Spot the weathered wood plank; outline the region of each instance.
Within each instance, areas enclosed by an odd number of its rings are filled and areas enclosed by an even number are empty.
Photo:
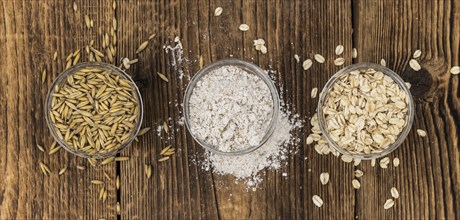
[[[0,147],[0,175],[2,179],[0,186],[0,219],[36,219],[89,218],[93,219],[115,217],[116,194],[114,184],[108,184],[109,194],[105,204],[98,200],[99,188],[90,185],[90,179],[104,179],[102,169],[111,175],[115,177],[115,164],[97,169],[89,169],[85,171],[77,171],[76,165],[89,166],[87,162],[62,150],[51,156],[38,150],[35,145],[40,144],[48,150],[53,140],[43,117],[45,99],[49,86],[57,75],[64,69],[66,56],[77,49],[81,48],[95,38],[99,27],[111,25],[113,14],[109,1],[90,2],[76,1],[78,8],[77,13],[73,11],[72,1],[5,1],[0,5],[1,11],[0,46],[6,55],[0,62],[3,69],[0,74],[1,78],[1,97],[0,138],[3,143]],[[82,23],[84,14],[90,14],[94,22],[94,29],[88,30]],[[50,167],[52,174],[46,178],[39,169],[40,160]],[[45,84],[41,84],[41,73],[45,68],[48,74]],[[69,166],[67,171],[63,176],[58,176],[58,171],[65,166]],[[53,61],[53,53],[58,50],[58,61]],[[99,38],[95,45],[100,45]]]
[[[357,62],[379,62],[382,58],[386,59],[387,65],[412,84],[411,90],[416,99],[416,118],[412,130],[404,144],[389,157],[398,157],[402,160],[400,167],[387,169],[371,168],[367,162],[361,167],[365,173],[362,179],[362,189],[358,190],[357,215],[359,219],[393,218],[418,219],[453,219],[459,216],[460,203],[458,202],[460,177],[459,147],[459,90],[458,77],[452,76],[449,72],[450,67],[459,62],[460,14],[460,4],[456,1],[353,1],[354,13],[354,42],[359,52]],[[412,71],[407,63],[416,49],[423,51],[420,60],[423,70],[419,72]],[[391,198],[390,189],[393,185],[399,190],[400,196],[392,209],[384,210],[383,205],[386,199]],[[416,129],[426,130],[428,135],[425,139],[416,135]]]
[[[185,84],[190,76],[199,69],[199,57],[203,56],[204,64],[224,58],[233,57],[243,59],[277,71],[274,76],[283,87],[284,98],[296,112],[307,117],[314,115],[316,106],[303,104],[308,101],[311,89],[325,83],[330,75],[339,68],[328,65],[315,64],[314,68],[306,72],[292,59],[296,52],[303,58],[312,58],[315,53],[320,53],[328,57],[328,64],[333,63],[335,46],[340,43],[346,46],[346,57],[351,64],[351,5],[349,1],[341,1],[331,5],[326,2],[274,1],[172,1],[151,2],[137,1],[123,1],[120,10],[120,22],[123,37],[120,42],[121,56],[135,56],[134,52],[140,42],[153,32],[157,33],[156,44],[140,56],[142,61],[129,71],[135,78],[147,83],[143,89],[144,105],[148,113],[144,118],[144,125],[155,128],[170,116],[176,121],[180,110],[175,104],[180,104]],[[351,179],[339,178],[331,179],[331,184],[337,184],[336,192],[330,194],[318,181],[319,173],[307,171],[323,168],[333,175],[353,171],[352,167],[340,163],[337,158],[328,158],[328,163],[321,161],[323,157],[316,156],[311,146],[299,147],[299,154],[290,158],[288,166],[278,172],[269,171],[259,190],[249,193],[242,183],[236,184],[233,177],[216,175],[202,170],[199,166],[188,161],[204,151],[195,144],[185,130],[173,123],[179,130],[174,140],[163,140],[153,131],[141,138],[141,143],[132,145],[125,153],[133,158],[127,163],[121,163],[122,188],[121,195],[123,218],[134,217],[174,218],[179,217],[236,219],[234,218],[301,218],[319,216],[334,218],[344,216],[353,217],[354,192],[351,188]],[[162,48],[163,44],[174,45],[173,40],[177,35],[181,38],[184,49],[184,55],[188,60],[183,80],[177,78],[178,70],[170,66],[173,62],[171,53],[166,55]],[[340,204],[349,204],[337,212],[332,204],[319,209],[312,205],[311,196],[322,193],[325,200],[334,204],[333,200],[338,199]],[[170,162],[158,163],[159,151],[170,143],[181,150]],[[253,41],[258,38],[266,39],[269,52],[266,56],[254,51]],[[149,180],[144,176],[143,163],[153,164],[153,175]],[[167,84],[156,77],[156,72],[166,73],[171,81]],[[250,31],[243,33],[237,29],[242,22],[250,25]],[[221,6],[224,10],[220,17],[213,17],[215,8]],[[326,26],[323,22],[336,22],[339,26]],[[308,131],[308,124],[299,135]],[[309,21],[310,17],[324,18]],[[283,172],[289,173],[288,178],[282,176]],[[307,161],[303,157],[314,154]]]

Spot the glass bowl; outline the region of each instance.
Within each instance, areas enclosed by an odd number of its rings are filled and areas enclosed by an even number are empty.
[[[259,67],[251,63],[236,59],[223,59],[210,64],[198,71],[192,78],[186,89],[183,104],[183,109],[186,127],[194,139],[196,141],[204,148],[214,153],[231,156],[247,154],[257,149],[265,143],[272,135],[275,129],[279,114],[280,103],[277,90],[273,82],[267,74]],[[200,139],[192,132],[190,123],[189,100],[196,85],[202,77],[214,70],[224,66],[236,66],[244,70],[261,78],[265,82],[269,89],[273,100],[273,114],[267,130],[261,141],[258,145],[249,146],[237,151],[222,151]]]
[[[400,76],[390,69],[380,65],[371,63],[358,63],[346,67],[340,70],[330,78],[319,95],[318,108],[317,106],[318,123],[322,133],[329,144],[329,145],[342,154],[350,156],[357,159],[368,160],[382,157],[390,153],[399,147],[403,142],[409,133],[413,123],[415,110],[415,105],[411,93]],[[379,152],[373,152],[369,154],[353,152],[347,150],[338,145],[331,137],[326,128],[326,120],[323,111],[323,106],[327,97],[327,95],[337,80],[342,76],[354,70],[364,70],[370,68],[381,72],[385,75],[391,77],[394,81],[406,94],[408,101],[408,108],[406,125],[396,139],[395,142],[390,145],[385,149],[383,149]]]
[[[77,156],[88,158],[101,159],[114,156],[119,153],[127,147],[135,138],[140,129],[142,123],[143,115],[143,108],[142,99],[138,88],[130,76],[116,66],[107,63],[97,62],[86,62],[75,65],[61,73],[55,80],[51,86],[48,93],[46,98],[45,109],[45,118],[49,129],[52,135],[59,145],[69,152]],[[93,153],[95,154],[89,154],[81,150],[74,149],[74,148],[61,138],[59,136],[55,130],[54,124],[50,117],[50,113],[52,102],[52,96],[55,92],[56,85],[60,85],[67,80],[67,77],[75,73],[81,69],[87,68],[89,67],[96,67],[104,69],[109,70],[123,78],[128,80],[133,88],[136,95],[137,103],[139,107],[139,113],[138,117],[137,122],[134,127],[130,136],[118,149],[113,149],[112,151]]]

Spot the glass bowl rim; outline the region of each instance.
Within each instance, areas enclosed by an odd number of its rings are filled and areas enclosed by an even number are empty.
[[[327,82],[323,88],[319,96],[317,109],[318,123],[322,133],[325,137],[329,144],[331,146],[340,153],[357,159],[368,160],[380,158],[389,154],[395,150],[404,142],[412,127],[415,114],[415,104],[413,98],[409,89],[402,78],[392,70],[384,66],[373,63],[361,62],[344,67],[333,75]],[[323,105],[328,93],[336,81],[342,76],[352,71],[357,70],[369,69],[370,68],[383,73],[383,74],[392,78],[395,82],[405,93],[408,99],[408,112],[407,110],[408,121],[406,125],[398,136],[395,142],[382,151],[368,154],[354,153],[344,149],[335,142],[332,139],[327,131],[325,119],[323,112]]]
[[[116,66],[108,63],[100,62],[83,62],[75,65],[65,70],[58,75],[54,80],[48,91],[45,102],[45,118],[49,129],[54,139],[61,146],[66,150],[71,153],[77,156],[85,158],[103,159],[109,157],[114,156],[122,151],[129,146],[136,137],[141,127],[143,119],[143,103],[141,95],[139,90],[137,86],[130,76],[127,73]],[[100,153],[90,154],[82,151],[76,150],[70,146],[56,134],[56,132],[54,129],[54,124],[51,120],[49,111],[51,108],[51,102],[52,98],[51,94],[53,94],[57,84],[61,84],[69,75],[74,74],[78,70],[87,67],[100,67],[111,70],[122,77],[130,81],[133,87],[138,100],[139,111],[138,120],[131,135],[129,139],[124,143],[116,150],[104,153]]]
[[[275,130],[280,112],[280,100],[278,95],[278,91],[274,83],[267,73],[257,65],[239,59],[231,58],[226,58],[211,63],[202,68],[193,76],[188,84],[184,94],[183,105],[184,119],[187,129],[195,141],[204,148],[210,152],[222,155],[233,156],[243,155],[255,151],[268,141]],[[224,66],[228,66],[230,65],[237,66],[246,70],[251,74],[254,74],[261,78],[269,88],[273,102],[273,112],[269,126],[266,133],[259,144],[236,151],[227,152],[218,150],[213,146],[198,138],[191,130],[189,108],[189,100],[197,82],[205,75],[209,73],[213,70]]]

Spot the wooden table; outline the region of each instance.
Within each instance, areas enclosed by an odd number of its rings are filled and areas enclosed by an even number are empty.
[[[449,74],[449,68],[460,63],[460,1],[456,0],[256,0],[210,0],[116,0],[116,10],[112,8],[112,0],[76,0],[76,13],[70,0],[3,0],[0,5],[0,48],[4,55],[0,61],[0,199],[0,219],[247,219],[451,219],[460,217],[460,85],[460,77]],[[301,143],[289,148],[298,150],[297,154],[289,156],[286,166],[277,171],[267,171],[258,190],[254,192],[235,182],[231,176],[221,176],[201,169],[192,159],[204,151],[194,142],[184,127],[177,124],[182,96],[189,77],[199,69],[198,57],[202,56],[205,64],[224,58],[233,57],[256,63],[265,69],[275,70],[276,82],[291,110],[307,120],[315,113],[316,99],[309,98],[312,87],[322,87],[331,75],[340,68],[333,65],[335,46],[344,44],[345,65],[361,62],[379,62],[384,58],[388,66],[413,85],[411,90],[416,101],[416,117],[412,130],[403,145],[389,156],[401,160],[401,166],[384,169],[363,162],[357,168],[332,156],[322,156],[304,142],[311,129],[309,122],[295,135],[301,138]],[[101,34],[110,31],[114,17],[117,21],[117,65],[122,57],[139,58],[139,62],[128,70],[140,87],[145,106],[144,126],[157,127],[171,116],[174,133],[169,141],[155,131],[149,132],[123,152],[130,160],[92,168],[87,161],[62,150],[50,156],[36,148],[37,143],[49,148],[53,140],[44,119],[45,95],[54,78],[65,68],[65,59],[68,54],[84,47],[94,38],[96,47],[101,48]],[[92,179],[104,179],[103,171],[113,178],[120,175],[121,187],[116,191],[115,181],[107,181],[108,200],[104,203],[98,199],[100,187],[89,184]],[[175,36],[180,36],[186,60],[172,67],[172,53],[166,53],[162,45],[173,45]],[[317,53],[327,58],[325,65],[316,63],[306,72],[293,56],[298,53],[302,61]],[[160,149],[170,144],[180,150],[169,161],[158,163]],[[399,189],[400,197],[393,208],[384,211],[383,205],[393,186]],[[420,60],[424,70],[413,72],[408,64],[415,49],[423,51]],[[355,169],[364,170],[360,190],[354,190],[351,183]],[[253,39],[264,38],[269,52],[264,55],[254,50]],[[153,33],[157,35],[138,57],[135,52],[138,46]],[[319,179],[320,172],[329,172],[331,176],[329,185],[322,186]],[[319,209],[311,202],[314,194],[321,195],[325,204]],[[44,177],[38,165],[42,161],[50,167],[52,174]],[[148,180],[144,173],[144,164],[152,164],[152,177]],[[415,129],[425,129],[429,135],[423,139],[416,134]],[[170,82],[166,83],[158,78],[157,72],[168,74]],[[85,14],[95,22],[90,30],[85,25]],[[249,24],[250,30],[244,33],[237,29],[241,23]],[[214,9],[220,5],[223,9],[223,14],[215,18]],[[64,166],[70,167],[64,175],[58,176],[57,171]],[[41,84],[41,75],[47,69],[46,83]],[[358,58],[352,60],[352,48],[357,48]],[[116,202],[120,201],[121,215],[117,217]],[[58,61],[53,61],[54,51],[58,51]],[[77,165],[86,166],[87,170],[76,170]],[[184,71],[184,78],[178,79],[179,71]]]

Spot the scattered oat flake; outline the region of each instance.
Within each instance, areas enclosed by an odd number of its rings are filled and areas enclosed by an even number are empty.
[[[316,98],[318,90],[318,88],[316,87],[312,89],[311,92],[311,98]]]
[[[335,49],[335,54],[337,55],[341,55],[342,54],[344,50],[344,46],[342,45],[337,45],[337,47]]]
[[[425,131],[421,129],[417,129],[416,131],[419,136],[422,137],[426,137],[427,134],[426,131]]]
[[[345,163],[349,163],[353,161],[353,158],[350,156],[346,155],[342,155],[341,157],[342,161],[347,162]]]
[[[405,86],[406,85],[408,89],[410,89],[412,85],[411,84],[410,82],[405,82]]]
[[[363,176],[364,172],[363,174],[363,171],[362,171],[358,169],[359,170],[356,170],[354,171],[355,177],[359,178]]]
[[[267,52],[267,47],[265,45],[261,45],[260,52],[261,50],[262,54],[266,54]]]
[[[380,63],[382,66],[386,66],[386,62],[385,59],[381,59],[380,62]]]
[[[354,158],[354,166],[358,166],[361,162],[361,159],[357,158]]]
[[[393,162],[394,167],[398,167],[400,163],[400,162],[399,158],[395,158],[394,157]]]
[[[359,189],[361,185],[359,181],[357,179],[353,179],[352,182],[352,184],[353,188],[358,189]]]
[[[371,166],[374,167],[376,163],[376,159],[371,159]]]
[[[340,58],[336,58],[334,61],[334,65],[339,66],[343,65],[345,63],[345,59],[341,57]]]
[[[385,168],[387,168],[389,163],[390,163],[390,161],[389,157],[384,157],[386,158],[381,159],[379,163],[380,163],[381,168],[387,169]]]
[[[460,67],[458,66],[454,66],[450,69],[450,73],[454,75],[458,75],[460,72]]]
[[[295,54],[294,57],[297,63],[301,62],[300,61],[300,59],[299,55]]]
[[[246,24],[242,24],[239,26],[239,30],[243,31],[244,32],[249,30],[249,26]]]
[[[319,63],[324,63],[325,62],[325,58],[321,55],[319,54],[315,54],[314,56],[315,60]]]
[[[416,50],[413,54],[413,58],[416,59],[420,57],[422,52],[420,51],[422,50],[417,49],[419,50]]]
[[[215,9],[214,16],[220,16],[222,14],[223,10],[223,8],[222,7],[218,7]]]
[[[161,73],[157,72],[157,73],[162,80],[166,82],[169,82],[169,80],[166,76]]]
[[[329,181],[329,173],[325,172],[326,173],[321,173],[320,176],[320,180],[322,184],[323,185],[327,184]]]
[[[303,66],[302,64],[304,70],[308,70],[312,65],[313,63],[311,59],[307,59],[303,62]]]
[[[357,58],[358,54],[357,50],[358,49],[354,48],[352,50],[352,58],[355,58],[353,59]]]
[[[321,207],[323,205],[323,201],[318,195],[314,195],[312,198],[313,203],[318,207]]]
[[[388,209],[394,206],[394,200],[393,199],[390,199],[386,200],[386,201],[384,205],[384,209]]]
[[[399,198],[399,194],[398,190],[394,187],[392,187],[390,191],[393,198],[398,199]]]
[[[75,1],[73,3],[73,10],[76,12],[78,8],[78,7]]]
[[[421,67],[417,60],[413,59],[412,58],[409,62],[410,67],[415,71],[417,71],[421,70]]]

